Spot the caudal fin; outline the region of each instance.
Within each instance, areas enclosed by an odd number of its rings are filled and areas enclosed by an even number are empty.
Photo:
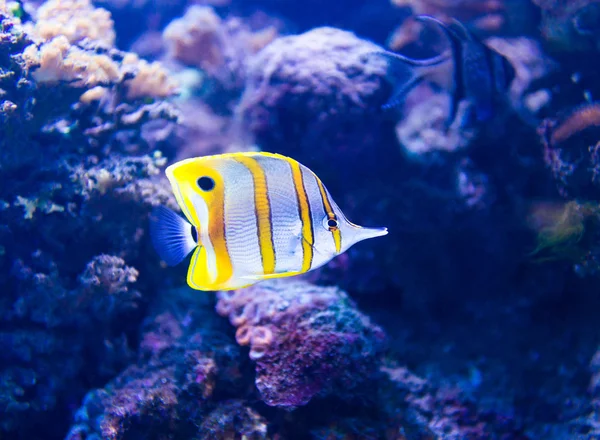
[[[150,216],[150,234],[154,247],[160,258],[170,266],[174,266],[181,262],[197,245],[193,235],[194,227],[175,212],[163,206],[159,206],[153,210]]]

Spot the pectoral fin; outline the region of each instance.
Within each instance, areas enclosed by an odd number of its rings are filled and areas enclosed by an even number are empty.
[[[150,235],[154,246],[160,258],[170,266],[174,266],[180,263],[197,245],[193,237],[193,226],[175,212],[163,206],[159,206],[150,214]]]

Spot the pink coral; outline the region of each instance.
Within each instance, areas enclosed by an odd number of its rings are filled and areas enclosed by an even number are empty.
[[[270,405],[288,407],[304,405],[315,395],[333,393],[343,395],[354,392],[373,373],[378,349],[384,337],[383,331],[358,311],[345,293],[334,287],[329,288],[319,287],[300,281],[278,280],[231,292],[219,292],[216,311],[223,316],[227,316],[232,324],[238,327],[236,338],[239,344],[250,346],[249,357],[257,363],[256,385],[264,401]]]

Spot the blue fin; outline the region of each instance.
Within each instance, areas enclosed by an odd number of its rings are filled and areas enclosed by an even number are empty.
[[[392,94],[388,101],[382,105],[382,109],[387,110],[399,106],[404,100],[408,93],[424,80],[425,80],[428,74],[428,69],[432,69],[448,60],[447,56],[443,54],[427,59],[414,59],[397,53],[386,51],[376,51],[365,54],[365,59],[377,57],[385,59],[387,63],[387,71],[386,76],[392,84],[393,89]]]
[[[159,206],[153,210],[150,216],[150,235],[154,246],[160,258],[170,266],[174,266],[181,262],[197,245],[194,239],[193,234],[194,227],[175,212],[163,206]]]
[[[451,51],[454,65],[454,77],[453,81],[454,85],[453,90],[451,90],[451,99],[449,112],[444,125],[447,131],[456,118],[459,104],[465,97],[466,93],[464,89],[463,78],[463,44],[468,41],[472,41],[472,36],[466,28],[461,23],[456,20],[453,21],[454,25],[458,28],[462,35],[441,21],[431,16],[425,15],[420,15],[414,18],[420,22],[428,22],[433,23],[438,26],[447,38],[451,47]]]

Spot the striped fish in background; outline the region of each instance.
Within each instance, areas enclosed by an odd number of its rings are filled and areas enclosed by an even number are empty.
[[[166,171],[177,201],[187,220],[165,207],[156,208],[151,217],[150,231],[153,243],[160,257],[169,265],[177,265],[193,250],[187,277],[189,286],[198,290],[229,290],[248,286],[265,279],[298,275],[319,267],[345,251],[357,242],[387,234],[387,228],[364,228],[353,224],[347,220],[321,181],[311,170],[292,159],[278,154],[245,152],[186,159],[169,166]]]

